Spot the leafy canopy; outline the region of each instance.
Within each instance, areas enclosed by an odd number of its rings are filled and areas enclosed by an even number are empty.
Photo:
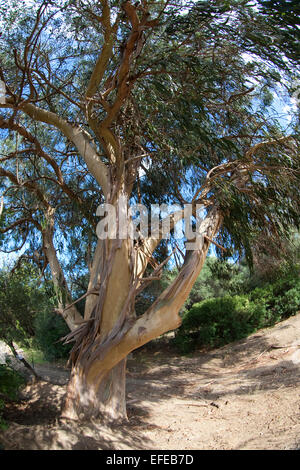
[[[295,56],[296,50],[291,25],[296,24],[296,7],[294,2],[276,2],[276,10],[271,12],[269,2],[261,2],[261,8],[248,1],[175,1],[140,2],[61,0],[57,1],[39,1],[29,5],[11,1],[10,8],[0,4],[2,32],[0,40],[0,77],[6,84],[7,100],[0,114],[1,149],[0,186],[5,202],[1,220],[2,250],[17,250],[24,246],[31,255],[37,249],[43,270],[48,269],[43,247],[42,234],[50,223],[56,247],[61,254],[60,260],[73,280],[87,272],[87,255],[95,245],[96,208],[105,198],[104,185],[97,179],[98,169],[107,169],[114,185],[123,184],[132,201],[147,204],[197,202],[208,211],[217,205],[225,216],[218,240],[231,257],[236,251],[245,254],[251,264],[253,240],[258,236],[279,239],[285,237],[291,226],[299,226],[299,172],[297,120],[293,120],[287,130],[283,128],[279,110],[273,106],[273,98],[279,86],[291,92],[298,72]],[[72,137],[73,128],[96,150],[98,166],[95,171]]]

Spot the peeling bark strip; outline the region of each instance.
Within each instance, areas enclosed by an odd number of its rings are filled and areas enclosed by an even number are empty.
[[[222,220],[221,214],[216,210],[212,210],[200,225],[200,232],[203,236],[204,241],[201,246],[200,237],[198,249],[191,251],[187,257],[182,269],[172,284],[163,292],[152,306],[140,318],[134,318],[133,312],[135,296],[139,285],[139,278],[133,276],[132,264],[130,260],[132,256],[132,250],[127,250],[129,241],[110,241],[110,251],[108,257],[108,264],[104,263],[104,272],[100,274],[103,284],[98,300],[89,319],[67,337],[68,341],[75,339],[75,345],[72,352],[73,370],[68,390],[63,416],[68,418],[75,419],[85,416],[101,416],[109,419],[119,417],[126,418],[126,408],[119,391],[116,400],[116,390],[125,389],[124,361],[130,352],[162,334],[179,326],[181,322],[179,312],[202,268],[210,245],[210,241],[218,231]],[[112,291],[107,286],[113,286],[111,282],[112,276],[117,282],[115,266],[119,266],[127,252],[127,266],[131,266],[131,275],[126,284],[118,283],[122,288],[122,292]],[[110,316],[109,304],[105,302],[106,297],[112,299],[119,294],[123,299],[119,307],[117,319],[110,324],[110,329],[105,328],[105,334],[101,329],[101,325],[106,325],[104,319]]]

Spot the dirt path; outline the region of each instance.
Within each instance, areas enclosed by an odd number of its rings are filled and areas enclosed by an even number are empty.
[[[46,380],[37,385],[30,385],[23,391],[23,400],[19,405],[7,407],[6,416],[12,423],[7,431],[0,434],[0,440],[6,449],[300,449],[300,313],[272,329],[262,331],[244,340],[205,354],[196,354],[191,357],[179,357],[168,351],[142,350],[136,352],[128,362],[128,378],[127,389],[129,422],[121,426],[107,427],[98,422],[80,424],[58,420],[69,371],[48,366],[38,366],[38,373]]]

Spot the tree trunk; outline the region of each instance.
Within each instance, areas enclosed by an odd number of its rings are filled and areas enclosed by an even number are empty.
[[[90,377],[81,367],[73,367],[71,378],[68,385],[66,403],[61,417],[71,419],[88,419],[101,417],[103,421],[120,421],[127,420],[125,391],[126,387],[126,359],[122,359],[117,365],[107,372],[101,371],[101,367],[99,367],[97,376]]]
[[[80,327],[68,335],[69,340],[74,339],[75,343],[71,355],[73,365],[71,377],[68,387],[65,405],[62,416],[71,419],[87,419],[100,417],[104,420],[115,420],[126,419],[125,388],[125,378],[126,358],[130,352],[164,333],[180,326],[181,321],[179,312],[187,298],[193,285],[199,274],[205,261],[211,239],[215,236],[221,222],[221,217],[218,211],[214,211],[202,222],[200,229],[204,237],[195,241],[195,248],[187,254],[184,264],[177,277],[144,314],[137,318],[133,315],[134,307],[135,293],[140,281],[135,275],[141,264],[132,262],[132,244],[130,240],[108,242],[105,261],[100,277],[101,285],[97,302]]]
[[[69,308],[65,309],[67,305],[72,303],[71,295],[69,291],[68,286],[61,267],[57,257],[56,250],[53,243],[53,235],[52,231],[48,229],[43,232],[43,240],[45,253],[47,257],[51,271],[53,281],[56,292],[58,299],[58,307],[63,317],[71,331],[75,330],[82,320],[82,318],[75,305],[73,305]]]
[[[111,367],[102,366],[101,357],[108,346],[115,343],[127,330],[133,319],[134,290],[132,289],[133,275],[132,250],[132,240],[114,241],[105,243],[101,242],[102,248],[96,251],[91,272],[90,288],[100,281],[100,288],[98,297],[91,296],[86,303],[85,320],[79,328],[74,332],[75,336],[82,331],[79,347],[71,356],[73,365],[63,416],[72,419],[97,417],[101,416],[103,419],[114,420],[126,419],[125,384],[126,355]],[[105,255],[105,262],[102,261]]]

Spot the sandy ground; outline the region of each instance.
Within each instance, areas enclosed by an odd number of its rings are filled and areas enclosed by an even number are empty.
[[[67,369],[46,365],[35,367],[44,380],[37,384],[27,385],[18,404],[8,406],[5,415],[10,424],[9,428],[0,434],[0,444],[6,449],[41,449],[45,450],[133,449],[191,450],[196,449],[300,449],[300,313],[273,328],[261,331],[246,339],[207,353],[199,352],[189,357],[179,357],[166,347],[159,351],[155,347],[136,351],[128,361],[127,395],[128,399],[128,423],[111,427],[105,426],[98,421],[80,424],[58,419],[69,374]]]

